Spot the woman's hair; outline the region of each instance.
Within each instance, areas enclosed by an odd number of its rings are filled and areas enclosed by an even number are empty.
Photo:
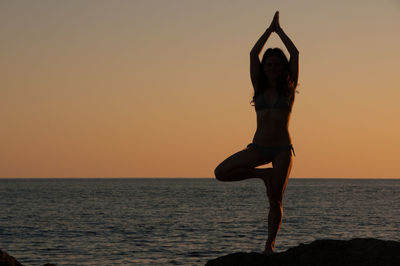
[[[291,96],[295,91],[295,83],[292,78],[290,72],[289,62],[286,56],[282,50],[278,48],[268,48],[265,52],[262,58],[261,63],[261,68],[259,78],[259,83],[263,89],[255,88],[251,103],[255,103],[255,97],[262,93],[262,90],[269,86],[268,78],[264,71],[264,65],[266,61],[269,57],[274,56],[278,57],[281,61],[283,65],[283,73],[278,82],[278,92],[287,96]]]

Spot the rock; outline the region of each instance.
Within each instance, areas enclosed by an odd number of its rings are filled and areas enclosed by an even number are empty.
[[[250,266],[265,265],[269,265],[267,256],[264,255],[259,253],[253,252],[249,253],[241,252],[237,252],[239,253],[235,253],[220,257],[216,259],[208,261],[205,266],[223,266],[227,265],[236,266],[243,265]]]
[[[300,244],[299,246],[291,248],[284,252],[276,253],[270,256],[254,252],[250,253],[241,252],[231,254],[214,259],[207,262],[205,266],[256,266],[260,265],[267,266],[321,266],[387,266],[400,266],[400,242],[380,240],[371,238],[357,238],[350,240],[317,240],[308,244]]]
[[[22,264],[18,262],[15,258],[9,255],[5,252],[1,250],[0,251],[0,266],[22,266]]]
[[[18,262],[15,258],[9,255],[5,252],[1,250],[0,251],[0,266],[23,266],[22,264]],[[47,263],[42,266],[56,266],[56,264]]]

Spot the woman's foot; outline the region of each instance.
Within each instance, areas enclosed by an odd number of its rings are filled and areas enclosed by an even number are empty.
[[[263,181],[266,187],[271,180],[274,176],[274,173],[273,168],[258,168],[260,169],[255,169],[257,172],[257,174],[262,181],[263,179]]]
[[[261,253],[266,255],[268,256],[274,254],[274,244],[270,243],[267,242],[265,246],[265,250]]]
[[[262,177],[260,178],[264,183],[267,188],[268,180],[271,178],[269,176],[265,176],[267,177]]]
[[[271,249],[266,249],[261,253],[266,255],[269,256],[274,254],[274,251]]]

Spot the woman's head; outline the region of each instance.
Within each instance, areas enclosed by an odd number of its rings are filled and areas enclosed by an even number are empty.
[[[296,86],[290,74],[289,62],[286,56],[282,50],[278,48],[270,48],[265,51],[260,64],[262,69],[260,77],[263,89],[257,91],[256,89],[251,102],[255,102],[255,96],[262,93],[262,91],[270,86],[270,80],[275,80],[278,86],[277,88],[279,92],[288,96],[293,95]]]
[[[292,78],[290,74],[290,67],[289,62],[286,56],[282,50],[278,48],[270,48],[265,51],[260,64],[262,69],[261,74],[261,80],[264,88],[268,88],[270,85],[270,81],[273,80],[277,83],[278,87],[277,88],[279,92],[288,95],[294,93],[295,85]]]
[[[266,79],[268,85],[268,80],[276,80],[279,82],[286,82],[289,77],[289,64],[288,60],[282,50],[278,48],[268,48],[264,54],[261,63],[262,69]]]

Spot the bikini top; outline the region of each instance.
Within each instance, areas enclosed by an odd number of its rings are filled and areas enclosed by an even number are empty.
[[[291,112],[292,107],[293,103],[293,99],[281,94],[279,94],[277,99],[275,103],[271,106],[269,106],[265,99],[265,91],[257,96],[256,95],[255,102],[255,108],[258,112],[258,110],[267,109],[285,109]]]

